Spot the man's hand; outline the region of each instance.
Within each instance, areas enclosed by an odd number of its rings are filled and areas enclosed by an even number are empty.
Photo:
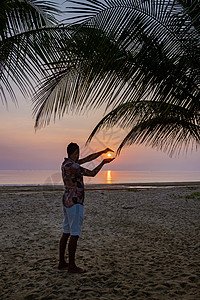
[[[109,148],[104,149],[106,150],[102,150],[96,153],[94,153],[90,155],[89,155],[86,157],[78,160],[79,165],[80,164],[83,164],[87,162],[91,161],[97,158],[101,155],[105,153],[111,152],[115,152],[111,149]]]
[[[103,163],[104,164],[109,163],[115,159],[116,158],[107,158],[102,161]]]
[[[103,160],[102,161],[95,169],[91,170],[85,169],[85,174],[83,175],[92,177],[96,176],[96,174],[100,171],[104,164],[105,164],[109,163],[115,159],[116,158],[107,158]]]
[[[114,152],[112,149],[108,148],[107,147],[104,151],[103,149],[103,153],[112,152]]]

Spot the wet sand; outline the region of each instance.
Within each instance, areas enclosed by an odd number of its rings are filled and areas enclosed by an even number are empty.
[[[88,269],[88,274],[70,274],[65,270],[59,271],[57,267],[58,263],[58,244],[62,231],[62,210],[61,201],[63,188],[58,186],[32,186],[0,187],[1,221],[1,275],[0,282],[1,290],[0,299],[84,299],[93,300],[97,299],[106,300],[149,299],[188,299],[195,300],[200,299],[200,183],[190,183],[164,184],[146,186],[148,185],[87,185],[85,204],[85,217],[82,235],[78,243],[77,256],[77,264]]]

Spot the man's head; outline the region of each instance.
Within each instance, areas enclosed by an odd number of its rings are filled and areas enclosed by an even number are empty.
[[[67,147],[67,149],[68,157],[75,161],[77,161],[79,157],[79,146],[75,143],[71,142]]]

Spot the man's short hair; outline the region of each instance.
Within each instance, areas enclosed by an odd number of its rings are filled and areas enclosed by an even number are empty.
[[[72,142],[67,146],[67,150],[68,156],[69,156],[74,153],[78,148],[79,151],[79,147],[78,144]]]

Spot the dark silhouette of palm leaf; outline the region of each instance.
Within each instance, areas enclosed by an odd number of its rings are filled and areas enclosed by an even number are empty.
[[[199,124],[200,120],[200,114],[192,114],[185,108],[171,104],[160,102],[144,101],[134,103],[136,102],[128,102],[118,106],[105,116],[96,126],[90,135],[87,142],[90,142],[94,135],[98,133],[101,129],[116,126],[126,129],[128,128],[130,131],[120,144],[117,153],[119,154],[124,145],[141,144],[153,147],[159,150],[165,151],[172,155],[181,151],[181,149],[187,150],[189,146],[196,147],[198,146],[200,139],[200,128]]]
[[[174,134],[174,146],[170,148],[170,135],[163,135],[169,140],[164,143],[161,134],[156,134],[157,142],[150,142],[154,135],[151,123],[164,134],[163,125],[155,114],[155,110],[149,116],[147,121],[140,119],[141,110],[146,109],[146,98],[156,105],[162,103],[162,118],[165,122],[165,126],[175,132],[172,119],[177,124],[178,118],[172,115],[167,119],[165,104],[168,107],[178,108],[173,112],[183,114],[191,121],[180,117],[180,133],[183,128],[199,126],[199,118],[200,104],[199,100],[200,90],[200,84],[199,25],[197,21],[199,17],[199,1],[167,1],[163,0],[153,1],[147,0],[130,1],[105,0],[107,1],[89,0],[83,2],[72,0],[67,2],[71,5],[73,25],[66,28],[66,35],[59,50],[62,58],[52,64],[55,73],[46,79],[34,99],[35,103],[34,110],[36,117],[36,128],[49,123],[52,115],[61,117],[70,111],[83,112],[89,109],[96,108],[106,103],[109,110],[117,108],[121,105],[132,103],[132,110],[128,116],[124,115],[129,118],[128,123],[133,120],[138,120],[134,126],[130,125],[130,134],[121,145],[131,144],[131,140],[136,142],[131,133],[136,125],[137,132],[141,131],[141,135],[146,131],[145,139],[137,139],[137,142],[149,141],[147,144],[153,146],[161,144],[157,148],[164,149],[163,142],[172,153],[176,147],[182,147],[184,137],[190,141],[189,135]],[[198,136],[191,133],[190,137],[198,144]],[[135,113],[134,106],[141,109]],[[115,115],[111,112],[110,116],[115,120]],[[125,116],[122,123],[126,124]]]
[[[195,146],[196,149],[199,144],[200,136],[200,126],[186,120],[180,120],[179,118],[171,117],[163,119],[156,117],[146,122],[142,122],[138,125],[133,128],[124,139],[118,148],[117,153],[119,154],[124,145],[139,144],[143,144],[162,151],[167,152],[171,156],[175,154],[178,154],[182,151],[180,150],[187,151],[190,146],[192,150]]]
[[[39,73],[43,76],[48,73],[44,66],[53,59],[57,58],[55,50],[56,46],[56,38],[59,34],[56,26],[57,22],[53,14],[57,14],[59,11],[53,2],[32,0],[26,1],[12,1],[2,0],[0,8],[0,15],[1,19],[0,28],[0,59],[1,63],[0,78],[0,95],[2,101],[6,101],[6,95],[4,89],[8,92],[13,100],[16,100],[13,87],[13,83],[17,86],[24,95],[32,93],[34,85],[38,81]]]

